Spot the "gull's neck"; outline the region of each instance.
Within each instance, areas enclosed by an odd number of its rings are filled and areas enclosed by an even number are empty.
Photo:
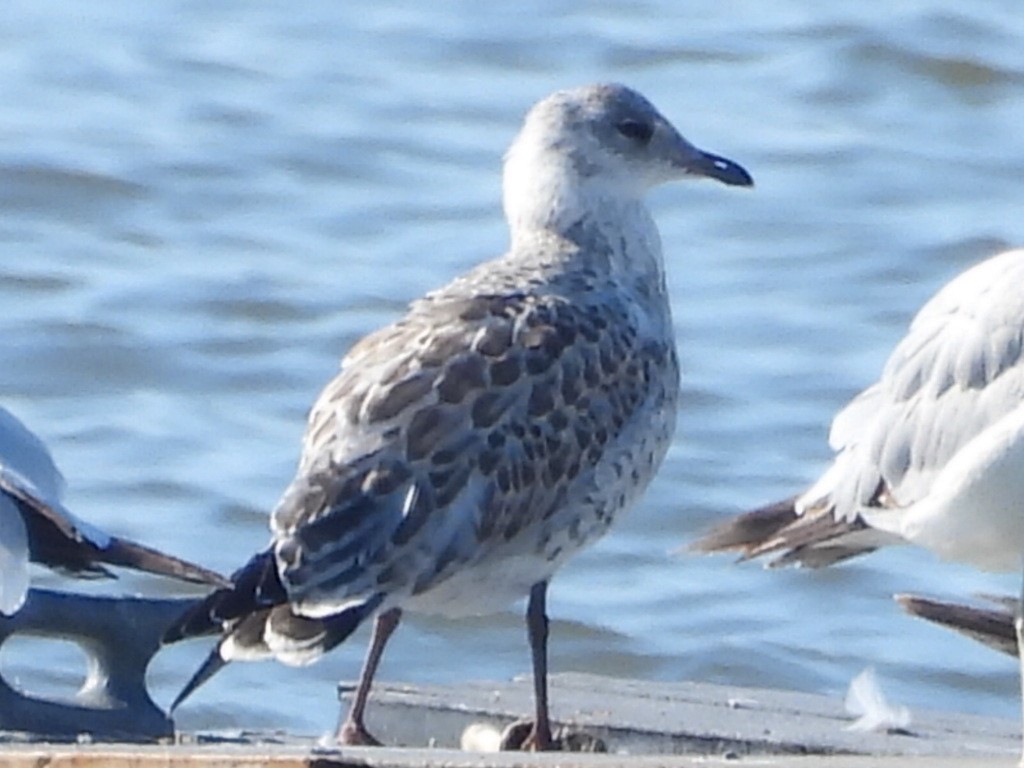
[[[579,245],[579,249],[564,250],[565,255],[581,267],[605,275],[624,287],[639,285],[664,291],[664,268],[659,233],[643,199],[644,190],[632,180],[595,173],[590,175],[580,172],[578,159],[563,153],[530,151],[514,145],[506,161],[503,189],[505,214],[509,225],[513,253],[525,254],[534,243],[555,237]]]

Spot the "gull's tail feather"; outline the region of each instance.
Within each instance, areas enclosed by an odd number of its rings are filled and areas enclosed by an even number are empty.
[[[201,686],[229,663],[236,660],[251,661],[273,657],[292,666],[306,665],[315,661],[349,637],[355,630],[382,602],[383,594],[376,594],[367,600],[356,604],[334,615],[322,618],[306,618],[294,614],[288,605],[280,605],[270,609],[264,609],[237,620],[235,624],[217,644],[171,704],[171,713]]]
[[[831,509],[798,514],[796,507],[796,496],[737,516],[720,524],[690,546],[689,550],[704,553],[739,551],[740,562],[768,555],[776,555],[768,564],[771,568],[791,565],[814,568],[825,567],[850,558],[871,552],[880,546],[900,541],[891,535],[871,528],[859,518],[851,520],[836,519]]]
[[[279,661],[294,666],[306,665],[315,661],[348,638],[362,622],[378,608],[383,600],[383,594],[379,593],[336,614],[322,618],[310,618],[297,615],[287,606],[280,606],[270,611],[266,624],[264,639],[271,652]]]
[[[906,612],[961,633],[994,649],[1012,656],[1018,656],[1017,638],[1014,623],[1014,613],[1017,601],[1011,598],[988,598],[996,607],[982,608],[954,602],[936,600],[916,595],[898,594],[893,597]]]
[[[287,591],[280,579],[273,549],[268,549],[256,555],[244,566],[233,574],[231,585],[215,590],[189,609],[164,632],[164,644],[196,636],[222,633],[222,637],[173,702],[172,711],[188,698],[194,691],[230,662],[236,660],[248,661],[274,657],[287,664],[300,665],[311,663],[343,641],[383,602],[384,594],[377,593],[365,598],[353,598],[351,603],[332,615],[314,618],[297,615],[289,603]]]

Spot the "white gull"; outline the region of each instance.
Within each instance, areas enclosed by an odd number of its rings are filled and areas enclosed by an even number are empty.
[[[582,547],[596,540],[643,491],[664,457],[677,420],[678,368],[659,234],[643,199],[649,188],[675,179],[705,177],[747,187],[752,179],[738,164],[696,149],[641,95],[620,85],[597,85],[555,93],[534,106],[505,158],[504,205],[511,236],[509,251],[412,304],[404,318],[356,343],[311,410],[297,475],[272,514],[272,543],[235,574],[235,588],[217,591],[167,633],[168,642],[197,634],[222,633],[219,643],[179,696],[174,707],[229,660],[272,656],[291,665],[310,662],[345,639],[361,621],[375,615],[374,635],[353,704],[337,735],[340,743],[376,743],[363,724],[364,707],[383,646],[405,611],[452,616],[493,612],[526,595],[537,713],[531,732],[521,731],[527,746],[543,750],[552,746],[546,694],[546,588],[551,575]]]
[[[775,553],[779,564],[826,565],[889,543],[910,542],[928,548],[944,558],[967,563],[984,570],[1021,573],[1024,563],[1024,250],[1009,250],[974,266],[947,284],[922,308],[886,363],[879,381],[855,397],[833,420],[829,441],[837,456],[822,477],[800,496],[731,519],[694,545],[700,551],[740,549],[746,558]],[[1016,627],[1018,647],[1024,647],[1024,632],[1018,608]],[[1024,696],[1024,669],[1022,665],[1022,700]]]

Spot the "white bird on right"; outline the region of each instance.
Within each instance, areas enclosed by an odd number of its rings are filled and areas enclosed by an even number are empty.
[[[827,565],[890,543],[909,542],[926,547],[946,559],[967,563],[987,571],[1021,572],[1024,599],[1024,248],[996,255],[959,275],[924,305],[887,361],[879,381],[856,396],[833,420],[829,442],[835,453],[833,463],[807,491],[793,498],[730,519],[692,546],[699,551],[741,550],[745,559],[775,553],[773,564]],[[1024,623],[1018,606],[1015,624],[1018,647],[1024,649]],[[1024,704],[1024,666],[1022,662],[1022,700]]]

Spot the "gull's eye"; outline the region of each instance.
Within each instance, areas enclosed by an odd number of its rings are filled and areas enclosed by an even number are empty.
[[[654,130],[651,124],[631,119],[625,119],[619,123],[616,127],[620,134],[632,140],[645,145],[649,142],[653,135]]]

